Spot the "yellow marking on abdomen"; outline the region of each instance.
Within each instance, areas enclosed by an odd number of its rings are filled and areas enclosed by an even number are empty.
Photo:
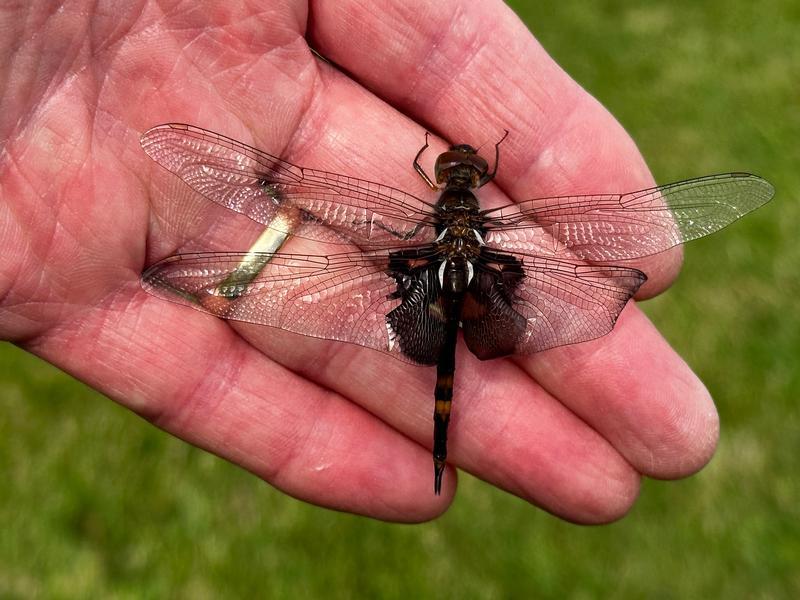
[[[435,403],[435,410],[436,414],[443,416],[448,416],[451,410],[451,400],[437,400]]]

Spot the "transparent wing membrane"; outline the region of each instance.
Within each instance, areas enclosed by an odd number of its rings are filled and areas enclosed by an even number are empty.
[[[391,342],[385,316],[400,304],[400,300],[391,297],[396,287],[396,281],[387,274],[388,260],[386,254],[354,252],[323,256],[219,252],[176,255],[158,262],[144,272],[142,279],[145,290],[156,296],[186,305],[221,318],[279,328],[309,336],[354,343],[392,354],[398,358],[407,360]]]
[[[573,257],[585,260],[602,262],[640,258],[664,251],[674,246],[715,232],[769,201],[775,190],[765,179],[741,172],[703,177],[624,194],[573,196],[534,199],[484,212],[490,229],[486,237],[487,244],[499,250],[552,256]]]
[[[419,244],[433,238],[434,207],[411,195],[391,187],[334,173],[300,167],[224,136],[189,125],[169,124],[152,128],[142,135],[141,144],[146,153],[158,163],[176,175],[204,197],[266,226],[277,227],[284,232],[319,241],[350,243],[366,248]],[[308,222],[325,226],[329,232],[320,240],[317,236],[322,229],[304,227]]]

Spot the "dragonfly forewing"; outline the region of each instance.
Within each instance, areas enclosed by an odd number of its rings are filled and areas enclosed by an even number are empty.
[[[283,233],[329,243],[351,243],[367,249],[413,245],[429,241],[434,231],[435,217],[433,206],[412,195],[382,184],[334,173],[300,167],[227,137],[189,125],[169,124],[155,127],[142,134],[141,146],[156,162],[175,174],[196,191],[208,199],[266,226],[279,228]],[[308,223],[325,227],[308,227]],[[282,220],[275,221],[280,211]]]
[[[593,195],[540,198],[485,211],[489,229],[486,238],[487,244],[498,249],[525,254],[576,258],[598,262],[636,259],[659,253],[675,246],[715,232],[769,201],[775,192],[770,183],[758,176],[744,173],[729,173],[698,178],[624,194]]]

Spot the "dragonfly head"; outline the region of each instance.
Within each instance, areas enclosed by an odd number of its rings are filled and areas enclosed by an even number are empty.
[[[488,171],[488,164],[486,160],[478,155],[476,149],[469,145],[463,144],[451,146],[446,152],[439,155],[435,164],[435,175],[437,184],[461,188],[478,187]]]

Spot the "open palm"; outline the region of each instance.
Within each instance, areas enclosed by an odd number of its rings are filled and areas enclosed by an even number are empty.
[[[637,189],[653,183],[633,143],[611,116],[553,63],[513,14],[501,3],[420,2],[288,2],[238,9],[222,3],[193,8],[184,3],[104,4],[55,12],[42,5],[21,15],[9,9],[2,15],[5,47],[18,43],[5,67],[0,164],[0,335],[62,368],[170,432],[245,467],[291,495],[326,506],[392,520],[427,520],[446,510],[456,485],[450,472],[442,497],[432,495],[429,451],[434,373],[366,349],[253,326],[232,325],[147,295],[138,284],[142,269],[167,255],[186,250],[247,249],[258,228],[210,205],[152,162],[139,148],[139,135],[154,124],[173,121],[196,123],[304,165],[380,181],[434,201],[410,165],[427,128],[454,142],[491,143],[510,128],[496,182],[480,191],[486,206],[537,196]],[[462,349],[459,354],[449,457],[453,464],[569,520],[602,523],[625,514],[636,498],[640,474],[668,479],[693,473],[711,457],[717,438],[717,414],[704,387],[631,302],[611,335],[524,358],[480,362]],[[667,287],[679,267],[680,253],[672,251],[636,263],[651,277],[639,295],[651,295]],[[311,54],[308,42],[346,70],[346,74]]]

